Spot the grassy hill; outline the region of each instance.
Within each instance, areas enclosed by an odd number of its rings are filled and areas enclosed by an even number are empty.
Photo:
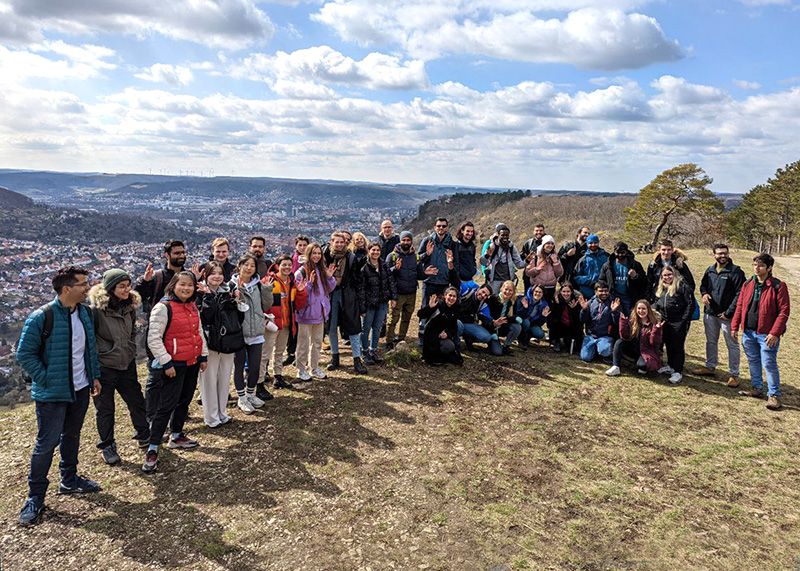
[[[120,403],[117,434],[124,463],[114,469],[103,464],[95,448],[94,418],[86,419],[79,471],[101,481],[105,491],[90,497],[60,497],[50,493],[43,523],[29,531],[14,524],[26,490],[25,478],[36,424],[31,406],[0,413],[0,476],[7,485],[0,499],[0,558],[7,569],[183,569],[187,570],[334,569],[795,569],[800,553],[800,395],[796,381],[800,368],[792,358],[800,346],[796,316],[780,348],[785,410],[771,414],[761,402],[737,396],[722,381],[687,377],[682,385],[671,386],[661,377],[604,377],[602,364],[589,364],[536,347],[503,359],[469,354],[463,368],[426,368],[416,357],[373,369],[367,378],[338,373],[303,393],[283,391],[259,413],[247,418],[235,410],[235,423],[217,430],[203,429],[198,408],[193,405],[188,429],[203,445],[195,451],[161,453],[160,472],[148,477],[139,472],[141,456],[130,437],[133,431]],[[800,300],[800,259],[786,259],[776,273],[790,282],[795,308]],[[700,363],[704,342],[700,325],[694,323],[689,336],[689,368]],[[690,252],[692,271],[699,276],[707,260],[701,252]],[[734,259],[745,264],[752,253],[734,252]],[[59,481],[55,465],[50,481]]]

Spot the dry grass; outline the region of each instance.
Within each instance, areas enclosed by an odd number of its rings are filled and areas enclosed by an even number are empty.
[[[662,378],[604,377],[602,364],[589,365],[536,348],[509,358],[491,359],[469,354],[464,368],[426,368],[416,358],[377,369],[365,379],[341,373],[303,394],[281,391],[262,413],[246,418],[237,412],[235,425],[214,431],[201,428],[196,407],[189,428],[204,446],[194,452],[163,452],[160,473],[147,477],[139,473],[140,454],[131,440],[129,419],[118,413],[123,466],[105,467],[94,449],[94,420],[85,423],[81,470],[104,484],[104,493],[85,498],[49,496],[44,522],[30,531],[17,528],[14,522],[26,490],[25,479],[34,431],[33,408],[25,407],[0,414],[0,470],[7,487],[0,501],[0,556],[7,569],[585,569],[796,569],[800,555],[800,397],[796,385],[800,368],[792,358],[800,343],[795,319],[780,352],[786,410],[768,413],[761,402],[737,397],[721,382],[688,377],[681,386],[671,386]],[[702,330],[694,324],[689,338],[690,366],[700,363]],[[793,300],[797,308],[800,273],[793,278]],[[695,253],[690,263],[699,275],[703,266]]]

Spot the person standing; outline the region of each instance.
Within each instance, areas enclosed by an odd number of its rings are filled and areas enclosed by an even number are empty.
[[[546,235],[541,238],[536,251],[526,257],[527,265],[524,274],[527,278],[526,293],[532,285],[541,285],[544,289],[544,297],[551,305],[555,299],[555,291],[559,279],[563,274],[563,267],[560,260],[555,252],[555,242],[552,236]]]
[[[664,323],[662,335],[666,349],[668,364],[662,367],[658,372],[670,375],[669,382],[673,384],[681,383],[685,360],[685,343],[691,321],[694,304],[694,296],[689,286],[685,283],[680,274],[671,266],[664,266],[661,271],[661,278],[656,291],[656,302],[654,306],[655,310],[659,312]]]
[[[544,223],[537,223],[534,228],[533,236],[524,242],[520,251],[521,256],[527,265],[530,265],[536,256],[539,248],[543,243],[543,239],[546,235]],[[523,276],[524,291],[528,291],[532,283],[526,271]],[[548,301],[552,301],[552,298],[548,298]]]
[[[474,280],[477,272],[476,251],[476,238],[474,226],[471,222],[467,221],[460,226],[456,234],[456,257],[458,261],[457,273],[461,282],[469,282]]]
[[[777,359],[781,336],[785,333],[790,313],[790,299],[787,284],[773,276],[774,258],[766,253],[761,253],[753,258],[754,276],[745,282],[740,291],[731,325],[731,335],[737,341],[738,331],[742,330],[742,345],[748,360],[752,389],[744,391],[740,391],[740,395],[758,398],[763,398],[763,384],[762,369],[766,371],[767,387],[767,409],[778,410],[782,407],[781,401],[780,376]]]
[[[169,240],[164,244],[163,251],[165,262],[163,269],[154,270],[153,265],[148,263],[143,276],[135,288],[142,298],[143,310],[147,317],[153,306],[163,297],[166,286],[177,272],[183,271],[187,256],[185,244],[179,240]]]
[[[359,304],[363,319],[361,338],[362,350],[365,354],[365,361],[367,365],[381,362],[382,359],[378,351],[380,330],[386,318],[389,302],[397,300],[397,294],[394,277],[387,266],[385,261],[380,257],[381,247],[377,241],[369,244],[367,260],[361,270],[361,278],[359,282]]]
[[[101,488],[98,483],[77,474],[80,434],[88,407],[90,395],[96,397],[101,394],[100,371],[92,317],[88,308],[82,305],[89,289],[88,272],[80,267],[70,266],[59,269],[51,283],[57,295],[54,300],[33,312],[25,321],[16,352],[16,359],[32,380],[31,398],[34,402],[38,429],[32,455],[28,480],[28,497],[19,514],[19,524],[25,526],[37,524],[42,512],[49,482],[48,477],[55,449],[58,445],[61,454],[59,494],[66,494],[99,492]]]
[[[212,252],[209,261],[215,261],[222,266],[224,274],[224,279],[226,282],[230,280],[236,268],[236,266],[229,260],[230,252],[230,246],[228,240],[223,237],[217,237],[211,243],[211,250]]]
[[[703,376],[714,376],[718,362],[718,345],[721,330],[728,350],[728,368],[729,374],[727,385],[734,388],[739,386],[740,360],[739,344],[731,336],[731,319],[735,313],[737,297],[742,286],[746,280],[743,270],[734,264],[730,257],[728,245],[719,243],[712,248],[715,262],[706,269],[701,279],[700,290],[704,307],[703,323],[706,340],[706,358],[704,366],[692,370],[692,374]]]
[[[100,369],[101,393],[94,400],[96,411],[96,424],[99,436],[98,447],[106,464],[115,465],[121,462],[114,435],[115,421],[115,392],[120,394],[127,407],[135,432],[134,437],[143,448],[149,443],[149,427],[142,388],[138,380],[136,364],[136,313],[141,304],[141,296],[131,289],[132,281],[130,275],[122,269],[112,267],[103,274],[102,283],[92,286],[88,295],[92,310]]]
[[[622,312],[626,315],[630,314],[634,303],[647,297],[647,276],[641,264],[637,261],[625,242],[617,242],[612,253],[601,269],[601,278],[609,285],[611,297],[619,298],[622,303]]]
[[[381,224],[380,235],[376,238],[381,248],[381,260],[386,260],[387,256],[393,251],[400,241],[400,236],[394,233],[394,227],[392,221],[389,219],[385,219]]]
[[[608,255],[606,251],[600,247],[600,238],[595,234],[591,234],[586,238],[587,249],[586,253],[578,260],[573,270],[573,282],[577,287],[585,298],[591,298],[595,290],[595,284],[602,278],[601,270],[608,260]]]
[[[256,273],[261,279],[268,275],[272,262],[269,258],[265,258],[266,240],[263,236],[252,236],[249,241],[249,246],[248,253],[255,258],[256,266]]]
[[[485,268],[485,274],[486,280],[495,294],[499,293],[501,287],[506,281],[510,281],[516,286],[517,281],[516,270],[525,268],[525,263],[516,247],[510,239],[510,230],[506,224],[497,224],[496,229],[496,235],[488,241],[484,248],[480,261]]]
[[[400,235],[400,241],[393,251],[385,259],[386,264],[393,277],[396,287],[396,299],[389,302],[390,314],[387,329],[387,349],[398,343],[405,340],[413,313],[416,306],[416,298],[419,280],[424,279],[420,257],[413,249],[412,233],[404,230]],[[399,333],[395,336],[399,324]]]
[[[579,229],[576,235],[576,240],[565,242],[559,250],[558,255],[564,270],[559,283],[571,282],[574,268],[580,258],[586,253],[587,247],[586,240],[590,234],[590,227],[584,226]]]
[[[294,243],[294,251],[292,255],[292,272],[293,274],[299,270],[306,262],[306,250],[311,240],[306,235],[296,235]]]
[[[448,232],[449,224],[446,218],[440,217],[435,222],[434,231],[421,241],[418,252],[426,276],[423,282],[421,308],[427,307],[429,295],[435,294],[440,297],[444,295],[444,291],[448,286],[459,287],[460,283],[456,269],[459,263],[457,250],[455,242]],[[418,333],[419,343],[422,347],[424,336],[425,318],[419,322]]]

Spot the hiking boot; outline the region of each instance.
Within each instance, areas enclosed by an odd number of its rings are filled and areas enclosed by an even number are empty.
[[[238,398],[238,405],[239,409],[246,414],[253,414],[255,410],[246,395]]]
[[[117,452],[116,444],[112,444],[107,447],[100,450],[105,463],[111,466],[119,464],[121,461],[121,459]]]
[[[43,499],[32,497],[28,497],[20,512],[18,523],[22,526],[31,526],[39,523],[40,518],[44,508],[44,503]]]
[[[264,407],[265,401],[254,394],[247,393],[246,397],[251,405],[256,409]]]
[[[273,382],[273,388],[278,389],[290,389],[294,388],[291,382],[287,381],[282,375],[275,375]],[[298,373],[298,379],[300,376]]]
[[[367,365],[374,365],[375,361],[371,352],[367,351],[366,353],[365,351],[364,364]]]
[[[288,354],[284,360],[283,361],[283,366],[288,366],[295,362],[295,355],[293,354]]]
[[[560,353],[562,350],[562,345],[560,341],[557,341],[552,344],[552,350],[557,353]]]
[[[141,470],[146,473],[151,473],[155,472],[157,468],[158,452],[155,450],[148,450],[145,457]]]
[[[66,484],[62,481],[59,486],[58,494],[64,495],[71,494],[94,493],[101,491],[101,486],[96,482],[81,476],[75,476],[74,480],[68,484]]]
[[[272,394],[268,390],[266,386],[266,382],[257,384],[255,396],[262,401],[268,401],[274,398]]]
[[[328,378],[326,374],[321,368],[317,367],[313,369],[312,368],[311,374],[312,378],[320,380]]]
[[[354,369],[357,374],[364,375],[368,374],[368,370],[364,363],[360,357],[356,357],[353,359],[354,365]]]
[[[330,363],[326,367],[328,371],[333,371],[337,370],[340,366],[340,357],[338,353],[331,354],[331,359]]]
[[[604,372],[608,376],[619,376],[621,373],[620,367],[615,365],[614,365]]]
[[[739,386],[740,384],[740,380],[738,377],[730,375],[726,383],[728,387],[735,388]]]
[[[759,399],[763,399],[764,395],[763,394],[763,390],[759,389],[752,388],[747,390],[741,390],[736,393],[740,396],[745,396]]]
[[[176,438],[171,438],[167,446],[171,449],[190,449],[198,447],[199,443],[196,441],[187,437],[182,433]]]
[[[372,358],[376,364],[384,363],[384,359],[380,351],[381,350],[376,349],[371,351],[371,354]]]
[[[504,345],[502,348],[502,355],[506,355],[507,356],[512,354],[512,352],[511,347],[507,346]]]
[[[682,374],[678,372],[673,372],[668,379],[671,384],[677,384],[681,382],[682,378]]]
[[[691,370],[691,375],[702,376],[715,376],[715,370],[705,366],[701,366]]]
[[[780,410],[782,407],[782,405],[779,398],[775,396],[769,396],[767,400],[766,408],[770,410]]]

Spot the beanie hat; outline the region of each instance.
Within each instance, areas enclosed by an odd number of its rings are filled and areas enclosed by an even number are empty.
[[[409,238],[413,239],[413,235],[411,231],[405,230],[400,233],[400,238],[401,240],[404,238]]]
[[[615,244],[614,248],[614,252],[619,252],[624,251],[629,252],[630,250],[628,246],[625,242],[621,241],[620,241]]]
[[[594,234],[590,234],[587,238],[586,242],[587,244],[594,243],[600,243],[600,239],[598,235]]]
[[[510,231],[509,227],[506,224],[502,223],[498,223],[495,227],[495,232],[498,233],[501,231]]]
[[[555,239],[550,235],[547,235],[543,236],[540,244],[537,248],[537,255],[541,256],[541,254],[543,250],[544,245],[548,243],[552,243],[555,244]]]
[[[116,285],[125,280],[132,281],[130,275],[124,270],[117,268],[108,269],[103,275],[102,282],[104,289],[110,293],[116,286]]]

